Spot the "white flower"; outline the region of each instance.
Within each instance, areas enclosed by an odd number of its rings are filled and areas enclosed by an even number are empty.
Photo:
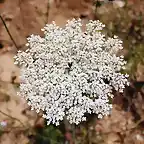
[[[1,121],[0,124],[0,126],[5,127],[7,126],[7,122],[5,121]]]
[[[22,84],[21,82],[19,95],[23,96],[27,100],[29,105],[38,112],[42,110],[44,112],[43,117],[47,119],[48,124],[52,123],[58,125],[65,117],[70,121],[68,122],[78,124],[82,121],[86,120],[85,113],[93,113],[98,114],[98,117],[101,118],[105,115],[109,114],[112,107],[109,101],[113,97],[112,90],[114,89],[118,91],[122,92],[124,88],[128,83],[127,79],[128,75],[121,74],[120,71],[121,69],[126,63],[123,56],[117,57],[116,54],[118,50],[123,48],[122,45],[122,41],[115,36],[112,38],[107,38],[102,32],[104,25],[99,21],[90,21],[86,26],[86,30],[84,33],[81,28],[82,24],[80,19],[78,20],[72,19],[74,20],[69,21],[64,28],[57,27],[54,22],[51,24],[47,24],[42,31],[44,31],[44,39],[36,35],[31,35],[28,39],[28,43],[29,49],[24,52],[19,51],[15,58],[17,64],[21,65],[21,78]]]

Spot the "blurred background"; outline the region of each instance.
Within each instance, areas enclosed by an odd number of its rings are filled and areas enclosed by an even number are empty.
[[[0,0],[0,144],[144,144],[144,0]],[[60,126],[57,127],[53,125],[47,126],[45,120],[41,118],[41,114],[37,114],[28,107],[25,100],[17,96],[16,93],[19,89],[19,75],[20,69],[14,65],[13,57],[18,50],[25,50],[26,38],[31,34],[38,34],[42,36],[41,29],[47,23],[54,21],[61,26],[65,24],[67,20],[73,18],[81,18],[85,25],[90,19],[94,20],[98,20],[98,19],[106,25],[105,31],[109,36],[118,35],[121,40],[122,38],[124,49],[119,54],[119,55],[123,54],[128,63],[127,63],[125,72],[127,72],[130,76],[129,80],[130,82],[130,86],[126,88],[124,94],[115,93],[115,97],[113,101],[113,107],[111,115],[100,120],[99,120],[93,115],[89,116],[87,122],[81,124],[74,129],[66,122],[62,122]],[[75,137],[71,136],[73,131],[75,132]]]

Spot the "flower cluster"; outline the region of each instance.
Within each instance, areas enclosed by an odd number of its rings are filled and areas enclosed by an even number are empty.
[[[44,36],[43,38],[38,35],[31,35],[28,39],[28,43],[26,44],[29,48],[25,51],[18,51],[18,53],[15,57],[15,64],[21,65],[21,81],[20,90],[19,94],[25,98],[30,106],[38,112],[43,111],[43,117],[47,119],[48,124],[52,123],[57,125],[66,117],[69,122],[72,123],[78,124],[82,121],[86,120],[85,113],[93,113],[97,114],[99,118],[109,114],[111,110],[112,106],[110,103],[110,99],[113,98],[112,90],[116,90],[123,93],[124,86],[129,84],[127,80],[128,75],[121,74],[119,70],[123,69],[126,63],[123,56],[118,57],[116,54],[118,50],[123,48],[122,45],[122,41],[115,36],[112,38],[107,38],[102,32],[104,25],[99,21],[90,21],[85,27],[85,31],[82,30],[82,24],[80,19],[76,20],[74,19],[66,23],[65,27],[61,28],[54,23],[48,24],[41,30],[44,31]]]

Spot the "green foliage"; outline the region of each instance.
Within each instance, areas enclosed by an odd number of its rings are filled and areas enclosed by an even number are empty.
[[[56,127],[52,125],[48,125],[50,126],[46,126],[42,129],[37,129],[36,131],[37,133],[35,137],[35,144],[61,144],[63,143],[63,139],[64,139],[62,134],[60,130]]]
[[[123,8],[114,8],[112,4],[105,4],[98,8],[96,8],[96,14],[97,18],[101,20],[102,22],[106,24],[106,26],[105,30],[108,36],[112,36],[114,34],[119,36],[123,41],[124,48],[127,52],[125,55],[126,61],[128,61],[128,62],[126,66],[126,70],[122,72],[126,73],[127,72],[133,80],[134,78],[135,80],[137,69],[138,64],[140,64],[144,65],[144,11],[140,11],[139,6],[144,4],[144,2],[139,3],[138,5],[133,4],[129,4],[128,1]],[[105,9],[107,9],[106,13],[105,10]],[[102,13],[99,11],[103,11]]]
[[[140,64],[144,65],[144,44],[140,44],[136,46],[135,47],[132,51],[129,52],[128,61],[127,65],[126,66],[126,70],[125,70],[131,77],[135,77],[135,74],[137,70],[137,65]]]
[[[1,127],[0,128],[0,138],[4,133]]]

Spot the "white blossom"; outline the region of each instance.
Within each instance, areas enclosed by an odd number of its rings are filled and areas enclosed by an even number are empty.
[[[0,124],[1,127],[6,127],[7,125],[7,121],[1,121]]]
[[[34,109],[38,112],[43,111],[43,117],[47,119],[48,124],[52,123],[57,125],[66,117],[70,123],[78,124],[82,121],[86,120],[85,113],[94,113],[98,115],[98,118],[101,118],[105,115],[109,115],[113,104],[110,104],[110,99],[114,97],[112,91],[116,90],[122,93],[125,86],[129,84],[127,79],[128,75],[121,74],[120,71],[126,63],[123,56],[118,57],[117,54],[118,50],[123,48],[122,45],[122,41],[118,39],[115,35],[114,38],[107,38],[102,32],[104,25],[99,21],[90,21],[86,26],[86,30],[82,32],[82,24],[80,19],[76,20],[74,19],[66,23],[65,27],[61,28],[54,23],[48,24],[41,30],[44,31],[44,36],[43,38],[38,35],[31,35],[28,39],[28,43],[26,44],[29,48],[25,51],[19,51],[15,57],[15,63],[21,66],[21,79],[20,90],[19,95],[24,97],[28,102],[32,109]]]

